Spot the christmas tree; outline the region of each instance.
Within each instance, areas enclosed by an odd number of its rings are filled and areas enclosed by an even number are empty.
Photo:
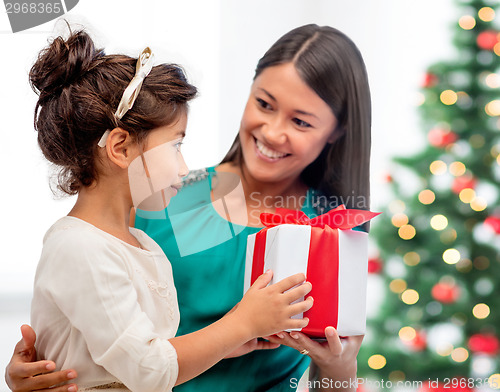
[[[430,66],[425,76],[421,92],[421,117],[427,143],[423,150],[412,156],[394,159],[397,167],[388,180],[394,197],[370,231],[380,254],[369,262],[370,272],[380,274],[388,289],[376,318],[368,322],[368,332],[358,358],[358,377],[374,380],[373,386],[386,389],[392,385],[381,385],[381,381],[411,387],[417,390],[480,390],[500,387],[499,337],[500,333],[500,205],[500,33],[495,21],[495,12],[498,2],[479,0],[458,1],[461,14],[455,27],[454,44],[457,50],[457,58]]]

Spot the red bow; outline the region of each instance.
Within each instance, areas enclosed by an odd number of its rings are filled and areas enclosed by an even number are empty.
[[[260,218],[261,222],[267,227],[273,227],[282,224],[289,224],[308,225],[321,228],[328,226],[335,229],[340,229],[344,230],[356,227],[380,214],[371,211],[352,209],[346,209],[344,205],[340,205],[334,209],[322,215],[309,219],[306,214],[298,210],[292,210],[281,208],[277,208],[275,213],[261,213]]]

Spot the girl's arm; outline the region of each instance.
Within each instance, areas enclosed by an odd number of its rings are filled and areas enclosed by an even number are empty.
[[[312,307],[312,298],[292,305],[291,303],[307,294],[311,288],[310,284],[306,283],[294,288],[293,287],[304,282],[304,274],[296,274],[273,285],[266,287],[272,277],[272,272],[268,272],[260,276],[245,295],[235,310],[229,313],[221,319],[203,329],[190,334],[170,339],[171,344],[175,347],[178,357],[179,373],[176,385],[184,382],[195,377],[212,366],[246,342],[254,338],[271,334],[287,329],[296,328],[302,328],[308,324],[308,319],[292,319],[291,316],[305,311]]]

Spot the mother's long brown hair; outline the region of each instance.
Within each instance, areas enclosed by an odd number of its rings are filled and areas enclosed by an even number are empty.
[[[289,62],[293,63],[302,80],[327,103],[338,120],[337,132],[341,135],[333,144],[327,144],[317,159],[303,170],[301,177],[305,184],[322,192],[325,196],[340,198],[347,208],[369,208],[370,186],[369,178],[371,137],[371,107],[370,92],[365,64],[357,47],[345,34],[331,27],[309,24],[292,30],[280,38],[265,54],[260,60],[257,66],[254,79],[258,77],[262,71],[269,67]],[[222,161],[242,164],[241,143],[238,135],[229,151]]]

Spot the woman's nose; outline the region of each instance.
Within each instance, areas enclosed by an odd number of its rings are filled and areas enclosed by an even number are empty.
[[[281,119],[277,118],[269,121],[262,127],[262,134],[264,138],[269,144],[273,144],[278,145],[285,143],[287,139],[287,133],[285,123]]]

